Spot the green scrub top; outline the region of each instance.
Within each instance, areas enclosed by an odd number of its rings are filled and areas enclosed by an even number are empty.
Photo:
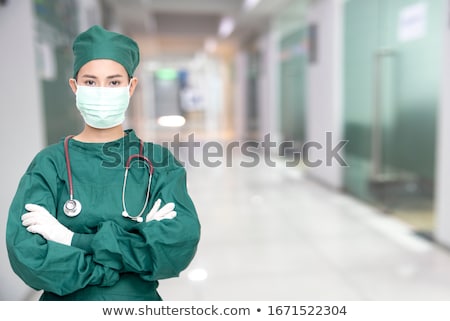
[[[176,218],[146,222],[138,223],[122,216],[122,189],[125,169],[124,164],[130,155],[139,153],[139,139],[132,130],[126,130],[124,138],[108,143],[85,143],[71,139],[68,144],[73,181],[74,197],[82,203],[82,212],[76,217],[67,217],[63,211],[64,202],[69,199],[68,178],[64,153],[63,139],[58,143],[47,147],[36,155],[21,180],[9,211],[6,234],[6,240],[9,259],[14,272],[28,285],[37,290],[44,290],[41,300],[162,300],[157,291],[159,280],[178,276],[190,263],[195,255],[200,236],[200,225],[195,207],[187,191],[185,170],[168,149],[156,144],[144,143],[144,155],[152,161],[154,168],[149,203],[144,213],[148,213],[156,200],[161,199],[163,205],[170,202],[175,203]],[[75,233],[70,246],[46,240],[41,235],[28,232],[21,222],[21,215],[27,212],[24,207],[28,202],[43,206],[63,224]],[[134,161],[129,171],[125,197],[127,211],[134,216],[140,212],[145,202],[149,171],[140,161]]]

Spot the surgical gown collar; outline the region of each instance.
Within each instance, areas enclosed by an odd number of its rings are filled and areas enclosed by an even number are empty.
[[[69,140],[69,148],[74,148],[74,149],[86,152],[98,153],[100,154],[105,152],[105,149],[112,148],[122,148],[126,147],[125,144],[129,144],[132,149],[133,153],[137,151],[137,147],[140,141],[133,129],[124,130],[124,136],[120,138],[113,141],[107,142],[95,143],[87,142],[83,142],[73,139]],[[62,145],[64,141],[63,137],[60,141]]]

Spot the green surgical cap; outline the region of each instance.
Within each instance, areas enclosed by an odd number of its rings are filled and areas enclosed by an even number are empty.
[[[77,36],[73,43],[74,63],[74,78],[76,76],[82,66],[92,60],[99,59],[110,59],[122,64],[131,78],[139,62],[139,48],[135,41],[124,35],[106,30],[101,27],[96,25]]]

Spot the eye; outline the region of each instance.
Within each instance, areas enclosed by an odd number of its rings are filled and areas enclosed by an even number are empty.
[[[110,82],[110,86],[120,86],[121,82],[118,80],[113,80]]]
[[[95,81],[91,80],[86,80],[84,83],[84,85],[89,86],[95,86]]]

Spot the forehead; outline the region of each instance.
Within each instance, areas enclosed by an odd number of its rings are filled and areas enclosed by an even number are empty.
[[[127,76],[127,72],[125,68],[119,63],[113,60],[107,59],[96,59],[90,61],[81,67],[78,73],[78,76],[82,76],[83,74],[87,74],[94,75],[98,77],[106,77],[112,74],[116,74],[120,75]]]

